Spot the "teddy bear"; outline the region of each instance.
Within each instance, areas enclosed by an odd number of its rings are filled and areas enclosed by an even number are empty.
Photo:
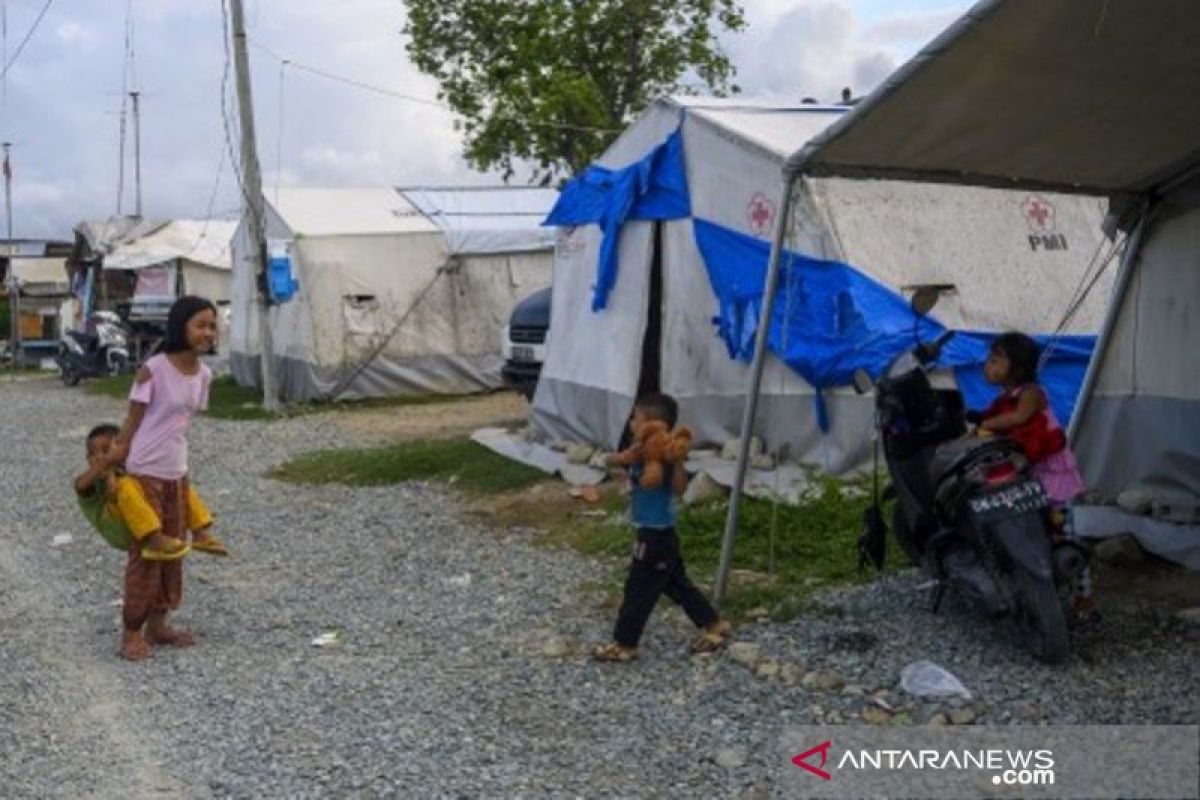
[[[618,454],[619,464],[627,467],[640,462],[643,467],[640,484],[643,488],[654,489],[662,485],[665,477],[665,464],[681,464],[686,458],[691,446],[692,432],[687,427],[682,426],[671,432],[667,424],[659,420],[649,420],[633,429],[633,445]]]

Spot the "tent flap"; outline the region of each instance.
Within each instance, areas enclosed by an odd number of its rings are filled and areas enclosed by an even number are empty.
[[[683,153],[682,130],[678,128],[662,144],[654,148],[640,161],[616,171],[594,164],[565,186],[559,200],[545,221],[546,226],[574,226],[598,222],[604,233],[597,268],[597,279],[594,288],[592,311],[598,311],[606,307],[609,293],[616,282],[618,265],[617,246],[622,228],[627,220],[669,220],[687,217],[691,213]]]
[[[855,371],[861,368],[878,377],[897,356],[914,346],[914,334],[925,340],[935,338],[946,329],[932,318],[916,319],[905,299],[850,265],[786,251],[781,258],[780,285],[772,313],[768,342],[770,349],[818,390],[850,384]],[[698,245],[719,303],[719,316],[714,320],[731,356],[749,362],[762,311],[761,306],[770,246],[766,242],[696,218],[693,222]],[[1071,416],[1079,386],[1096,341],[1090,336],[1040,337],[1045,356],[1040,377],[1057,416],[1065,422]],[[983,379],[982,370],[994,332],[959,331],[945,349],[940,366],[953,369],[969,406],[985,407],[996,393]]]

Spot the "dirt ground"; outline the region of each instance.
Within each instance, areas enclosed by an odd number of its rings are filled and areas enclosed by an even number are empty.
[[[467,435],[479,428],[490,426],[505,427],[524,424],[529,412],[529,405],[523,397],[513,392],[502,391],[490,394],[439,402],[364,409],[351,407],[333,414],[336,423],[355,439],[388,442],[424,439],[433,439]]]

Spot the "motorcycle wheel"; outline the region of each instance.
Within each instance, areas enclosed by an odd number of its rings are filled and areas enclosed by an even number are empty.
[[[1068,657],[1067,627],[1061,601],[1053,583],[1035,579],[1022,571],[1018,576],[1018,588],[1020,604],[1018,619],[1022,634],[1032,654],[1041,661],[1048,664],[1062,664]]]
[[[66,386],[72,387],[77,385],[80,381],[81,377],[79,373],[69,367],[64,366],[60,368],[61,370],[61,379]]]
[[[898,499],[893,506],[892,523],[892,529],[893,537],[909,560],[911,564],[920,566],[923,562],[923,555],[916,547],[912,539],[912,534],[902,511]]]

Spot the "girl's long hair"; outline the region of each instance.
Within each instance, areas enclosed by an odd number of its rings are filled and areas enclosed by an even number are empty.
[[[1035,340],[1025,334],[1017,332],[1008,332],[998,337],[992,344],[992,349],[1001,353],[1008,358],[1010,363],[1014,382],[1020,385],[1037,382],[1040,350]]]
[[[166,336],[159,352],[170,353],[186,352],[192,348],[187,340],[187,323],[198,313],[205,310],[211,310],[216,315],[216,306],[206,298],[191,295],[187,295],[177,299],[171,307],[168,316],[166,326]]]

